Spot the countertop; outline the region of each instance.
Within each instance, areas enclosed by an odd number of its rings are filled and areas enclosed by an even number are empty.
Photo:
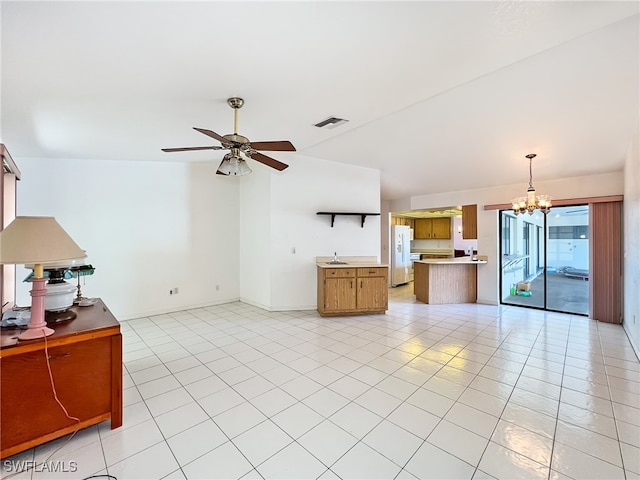
[[[389,267],[389,264],[384,264],[372,262],[361,262],[363,263],[356,262],[352,262],[344,264],[332,264],[324,262],[318,262],[317,266],[321,268],[360,268],[383,267]]]
[[[416,260],[415,263],[436,264],[486,264],[487,260],[483,258],[477,260],[473,260],[468,256],[464,257],[450,258],[430,259],[420,260]]]

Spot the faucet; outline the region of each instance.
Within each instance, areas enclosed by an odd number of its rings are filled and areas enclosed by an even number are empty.
[[[337,252],[334,252],[334,257],[333,262],[336,263],[339,261],[337,257]]]

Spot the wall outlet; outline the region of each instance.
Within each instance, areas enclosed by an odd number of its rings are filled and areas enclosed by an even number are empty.
[[[170,295],[178,294],[179,292],[179,291],[178,287],[175,287],[170,290]]]

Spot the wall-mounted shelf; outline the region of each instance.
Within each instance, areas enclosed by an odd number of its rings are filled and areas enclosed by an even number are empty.
[[[331,216],[331,227],[333,228],[336,215],[349,216],[361,216],[361,228],[363,228],[366,216],[379,216],[381,213],[372,213],[350,212],[317,212],[317,215],[327,215]]]

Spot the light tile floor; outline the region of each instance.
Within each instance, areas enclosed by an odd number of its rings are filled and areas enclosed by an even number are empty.
[[[338,479],[502,479],[525,478],[564,479],[640,479],[640,365],[622,328],[581,317],[519,308],[469,304],[440,306],[415,303],[411,285],[390,290],[390,307],[386,315],[322,318],[314,312],[269,312],[238,302],[122,322],[124,353],[124,426],[112,431],[108,422],[80,431],[71,440],[59,439],[3,461],[2,478],[37,479],[78,478],[107,473],[119,479]],[[13,474],[19,461],[47,463],[23,473]],[[58,467],[75,468],[75,472],[50,472],[56,460]]]

